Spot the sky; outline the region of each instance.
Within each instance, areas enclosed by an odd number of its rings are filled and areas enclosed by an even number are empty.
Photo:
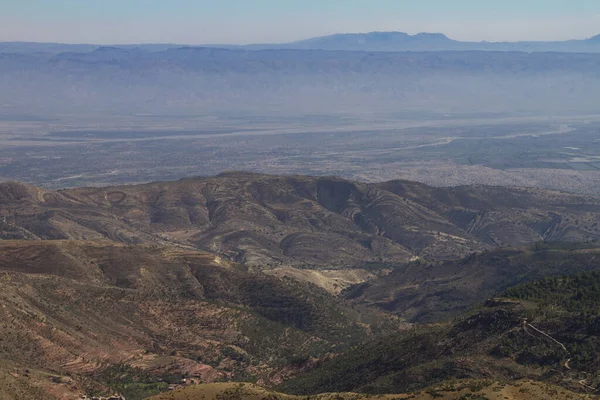
[[[383,31],[400,31],[413,34],[421,32],[441,32],[456,40],[481,41],[553,40],[580,39],[600,34],[600,0],[210,0],[0,0],[0,41],[24,41],[107,44],[149,43],[216,44],[279,43],[336,33]]]

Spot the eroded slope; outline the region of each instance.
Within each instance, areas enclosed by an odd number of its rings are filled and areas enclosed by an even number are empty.
[[[600,238],[600,200],[593,198],[549,191],[519,188],[473,187],[442,189],[405,181],[396,181],[379,184],[362,184],[341,179],[297,176],[282,177],[243,173],[232,173],[210,178],[198,178],[131,186],[51,191],[14,183],[0,184],[0,233],[3,238],[96,240],[104,238],[125,243],[167,243],[214,252],[236,261],[263,268],[278,266],[314,266],[336,268],[374,262],[400,264],[416,257],[439,260],[457,259],[472,253],[500,246],[529,244],[542,240],[576,241]]]
[[[8,379],[18,380],[35,373],[42,385],[50,387],[68,385],[74,397],[86,388],[100,388],[97,377],[107,366],[123,364],[144,369],[159,380],[169,376],[189,376],[207,382],[217,379],[262,378],[268,380],[272,371],[293,361],[319,357],[363,340],[379,331],[398,326],[390,318],[370,316],[369,325],[363,321],[360,312],[353,311],[318,288],[293,281],[248,272],[246,268],[227,262],[212,254],[160,246],[125,245],[108,242],[46,241],[0,241],[0,360],[0,369]],[[66,375],[74,377],[69,385]]]

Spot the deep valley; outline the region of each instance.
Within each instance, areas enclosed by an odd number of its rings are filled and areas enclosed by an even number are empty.
[[[227,381],[256,383],[275,391],[306,396],[329,392],[414,393],[426,400],[435,393],[454,399],[467,394],[511,393],[515,381],[543,397],[560,390],[587,393],[597,384],[593,375],[597,342],[595,334],[596,284],[589,285],[578,299],[587,305],[585,322],[577,323],[581,309],[563,299],[558,304],[527,284],[582,274],[565,293],[598,278],[600,201],[593,197],[538,189],[473,186],[439,189],[406,180],[368,184],[336,178],[228,173],[217,176],[137,185],[51,190],[14,182],[0,184],[0,296],[2,300],[0,334],[2,397],[9,399],[36,399],[41,395],[77,399],[84,394],[121,393],[129,399],[141,399],[166,391],[173,400],[197,390],[208,396],[258,395],[256,386],[197,386],[193,384]],[[523,318],[566,346],[568,354],[533,330],[521,327]],[[561,366],[570,357],[568,368]]]

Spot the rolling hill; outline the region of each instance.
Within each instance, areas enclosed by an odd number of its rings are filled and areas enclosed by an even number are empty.
[[[544,279],[511,288],[502,294],[508,297],[489,299],[484,305],[450,323],[417,326],[413,331],[403,332],[351,349],[337,358],[325,361],[316,368],[282,384],[279,388],[286,392],[306,395],[326,392],[401,393],[418,391],[432,385],[454,386],[457,379],[484,379],[491,383],[530,379],[557,384],[569,389],[589,393],[596,393],[599,382],[597,377],[599,340],[598,335],[599,274],[597,270],[593,272]]]
[[[214,177],[189,179],[140,185],[98,188],[81,188],[53,191],[15,183],[0,184],[0,238],[9,239],[51,240],[58,239],[89,240],[107,239],[121,243],[170,244],[212,252],[234,261],[261,268],[287,266],[338,269],[354,266],[402,264],[412,259],[435,260],[459,259],[473,253],[498,247],[527,245],[540,241],[582,241],[600,238],[600,202],[596,198],[550,191],[522,188],[481,187],[435,188],[413,182],[397,181],[378,184],[366,184],[339,179],[298,176],[274,176],[244,173],[227,173]]]
[[[0,394],[6,399],[77,398],[83,393],[120,393],[131,399],[142,399],[186,382],[247,381],[278,388],[292,394],[340,392],[403,393],[414,390],[426,397],[439,392],[449,399],[475,392],[487,396],[492,384],[471,391],[468,385],[451,391],[446,379],[489,380],[495,383],[521,379],[554,383],[579,390],[575,374],[591,373],[597,361],[590,354],[595,345],[594,320],[587,317],[581,326],[572,308],[560,315],[552,314],[534,286],[507,292],[510,286],[547,277],[597,269],[600,203],[597,198],[528,188],[481,187],[434,188],[405,180],[368,184],[330,177],[278,176],[243,173],[228,174],[138,185],[50,190],[13,182],[0,183]],[[524,316],[569,346],[573,370],[560,379],[546,375],[563,360],[552,345],[537,343],[520,324]],[[519,299],[492,304],[451,322],[445,321],[502,292]],[[205,390],[207,396],[221,396],[232,386],[183,389],[183,396]],[[497,393],[513,393],[516,388],[504,385]],[[594,285],[580,292],[591,299]],[[575,304],[564,295],[561,305]],[[544,305],[539,312],[531,303]]]
[[[15,381],[15,392],[21,386],[35,394],[35,388],[56,394],[57,398],[76,398],[83,391],[104,390],[114,382],[109,380],[111,368],[122,365],[147,371],[133,382],[150,388],[179,382],[182,376],[209,382],[220,379],[268,378],[270,373],[292,362],[320,357],[400,326],[391,318],[353,310],[318,288],[287,279],[279,279],[249,272],[246,268],[221,259],[211,254],[163,246],[125,245],[106,242],[82,241],[0,241],[0,374],[4,380]]]
[[[539,243],[531,247],[497,250],[471,255],[461,260],[430,264],[412,263],[396,268],[388,275],[376,278],[347,288],[343,295],[357,303],[378,307],[413,322],[422,323],[444,321],[467,311],[474,305],[512,286],[546,277],[600,269],[600,250],[597,243],[587,244]]]
[[[399,323],[372,309],[356,309],[313,286],[289,280],[272,278],[207,253],[154,245],[125,245],[102,241],[6,241],[0,242],[0,299],[2,303],[0,330],[0,376],[4,399],[37,399],[42,392],[47,398],[76,399],[83,392],[94,393],[118,391],[135,400],[166,390],[169,384],[179,384],[182,377],[198,382],[225,380],[256,380],[270,386],[280,382],[279,390],[303,395],[333,392],[386,393],[409,393],[388,398],[429,398],[466,399],[465,395],[504,396],[568,396],[597,384],[593,374],[599,364],[597,346],[598,272],[538,280],[497,293],[512,299],[493,299],[484,306],[447,324],[421,325],[398,331]],[[171,399],[239,395],[267,395],[262,388],[230,384],[221,386],[192,386],[157,397]],[[352,398],[363,395],[333,394],[319,397]],[[532,327],[523,328],[523,318],[527,318]],[[537,331],[551,335],[552,341]],[[553,339],[566,346],[566,352]]]

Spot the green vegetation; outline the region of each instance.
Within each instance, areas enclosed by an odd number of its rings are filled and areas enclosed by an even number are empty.
[[[426,389],[450,379],[507,381],[561,370],[568,359],[576,373],[600,371],[600,272],[551,279],[559,274],[595,270],[600,253],[596,243],[539,243],[525,249],[516,246],[536,240],[546,231],[557,239],[590,240],[588,229],[600,215],[597,200],[526,189],[471,188],[439,189],[399,181],[376,185],[348,182],[340,179],[229,174],[225,176],[119,188],[47,191],[20,184],[0,185],[0,200],[7,216],[0,223],[0,236],[54,239],[70,237],[90,240],[52,240],[6,241],[0,245],[1,290],[0,357],[25,367],[71,374],[72,380],[89,379],[91,391],[120,392],[130,399],[146,398],[189,375],[207,380],[266,382],[285,380],[281,388],[291,393],[312,394],[327,392],[401,393]],[[336,269],[327,282],[359,282],[384,269],[392,273],[349,288],[338,298],[312,282],[321,283],[321,272],[303,281],[262,273],[269,267],[290,264]],[[527,301],[492,302],[466,315],[474,305],[505,291],[508,296]],[[533,325],[564,344],[567,350],[520,322],[525,315]],[[120,364],[92,372],[107,360],[130,360],[143,369]],[[434,326],[419,326],[401,332],[401,319],[417,322],[440,322]],[[364,267],[358,272],[344,270],[353,264]],[[209,249],[217,253],[198,252],[192,248]],[[536,283],[507,288],[540,278]],[[492,250],[494,246],[514,246]]]
[[[108,388],[100,391],[92,389],[89,390],[89,394],[110,394],[119,393],[129,400],[141,400],[168,390],[169,383],[178,383],[181,379],[181,375],[170,375],[159,377],[149,374],[147,371],[124,364],[114,364],[98,372],[94,377],[96,382],[102,383]]]
[[[449,325],[416,329],[398,333],[371,343],[352,348],[344,354],[322,364],[314,370],[282,384],[280,390],[296,394],[351,391],[370,393],[397,393],[418,390],[449,379],[480,379],[482,371],[498,380],[524,378],[534,371],[546,371],[548,379],[553,379],[554,371],[564,371],[565,384],[579,375],[586,378],[587,385],[596,386],[600,383],[595,373],[600,369],[600,271],[590,271],[568,276],[547,277],[507,289],[503,295],[520,301],[497,301],[478,308]],[[463,399],[481,399],[477,393],[483,387],[474,387],[471,394],[464,395]],[[437,388],[429,394],[435,397]],[[527,317],[526,327],[521,323]]]
[[[447,333],[445,328],[420,328],[418,332],[404,332],[392,335],[380,340],[355,347],[344,354],[324,363],[318,368],[282,384],[280,388],[283,392],[303,395],[324,392],[345,392],[352,391],[368,393],[401,393],[424,387],[416,381],[414,374],[420,374],[425,379],[431,379],[428,384],[440,382],[453,376],[454,365],[443,360],[431,363],[419,372],[411,367],[438,358],[440,349],[436,345],[437,339]]]
[[[379,307],[407,319],[411,322],[428,323],[446,322],[457,316],[463,315],[475,305],[508,289],[522,283],[538,280],[550,276],[578,273],[596,269],[600,255],[599,243],[564,243],[551,242],[536,244],[528,248],[510,249],[497,249],[492,251],[477,253],[460,260],[418,266],[414,263],[397,268],[389,275],[350,287],[342,293],[345,298],[354,302]]]
[[[566,346],[568,355],[558,346],[540,340],[532,341],[527,337],[517,335],[513,333],[505,337],[501,345],[496,350],[500,356],[516,356],[521,362],[539,365],[553,365],[568,357],[573,368],[589,372],[594,372],[600,370],[600,271],[591,271],[568,276],[547,277],[537,281],[524,284],[508,289],[504,295],[512,298],[530,301],[538,305],[528,313],[536,324]]]
[[[541,280],[524,284],[511,288],[506,291],[506,296],[517,299],[535,301],[541,308],[548,309],[554,309],[558,307],[568,312],[573,313],[580,317],[588,318],[597,316],[600,312],[600,271],[591,271],[569,276],[547,277]]]
[[[584,242],[567,242],[545,241],[539,241],[534,244],[533,250],[537,251],[542,250],[567,250],[571,251],[578,250],[595,249],[599,247],[600,244],[597,239]]]
[[[244,324],[249,336],[259,343],[263,343],[264,334],[273,338],[272,331],[280,331],[284,333],[285,328],[293,327],[299,331],[309,333],[340,348],[345,348],[368,339],[368,334],[359,322],[361,315],[324,290],[312,284],[299,282],[290,278],[281,279],[261,274],[255,274],[240,270],[212,267],[193,270],[196,278],[203,283],[206,298],[219,304],[241,306],[249,309],[259,317],[265,327],[261,327],[256,324]],[[388,319],[372,317],[374,331],[384,331],[394,326],[385,327]],[[281,344],[270,344],[267,349],[273,350]],[[303,347],[301,341],[292,347]],[[293,334],[304,342],[306,338]],[[265,319],[273,324],[264,323]]]

